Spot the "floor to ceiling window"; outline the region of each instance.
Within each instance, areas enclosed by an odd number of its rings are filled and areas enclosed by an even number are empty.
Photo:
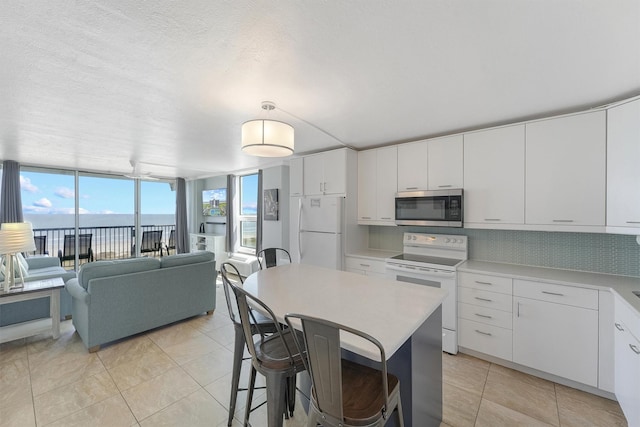
[[[64,256],[65,235],[73,234],[75,230],[75,173],[71,171],[66,171],[51,169],[21,167],[20,175],[21,197],[24,220],[32,223],[36,248],[35,255]],[[75,268],[73,260],[65,261],[66,267]]]
[[[253,174],[240,176],[239,189],[240,198],[239,221],[240,237],[239,246],[246,250],[251,250],[255,251],[256,245],[257,214],[258,186],[258,174]]]
[[[169,182],[163,181],[140,181],[140,204],[142,236],[141,245],[141,254],[175,253],[175,226],[176,196],[173,187]]]
[[[64,268],[76,269],[76,258],[80,264],[97,260],[124,258],[138,255],[149,256],[160,256],[166,253],[167,247],[171,246],[171,231],[175,229],[175,193],[168,181],[140,181],[139,192],[135,191],[137,180],[113,175],[80,172],[76,175],[76,171],[70,171],[29,167],[21,167],[21,195],[25,220],[33,224],[37,253],[60,257]],[[138,207],[140,214],[137,226],[136,200],[140,201]],[[146,231],[148,239],[140,246]],[[136,229],[140,234],[140,240],[136,239]]]
[[[79,173],[78,186],[79,225],[80,226],[79,241],[82,247],[78,250],[82,261],[112,259],[129,257],[135,255],[133,242],[135,221],[135,183],[133,179],[110,175],[87,173]]]

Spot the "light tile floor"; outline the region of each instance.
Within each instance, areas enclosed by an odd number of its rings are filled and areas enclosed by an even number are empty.
[[[62,323],[62,335],[54,341],[49,334],[11,342],[0,345],[0,426],[223,426],[227,423],[232,361],[233,328],[227,314],[222,289],[218,287],[218,308],[213,316],[204,315],[108,345],[96,353],[88,354],[69,320]],[[444,391],[443,426],[535,426],[542,425],[565,426],[625,426],[626,422],[617,403],[461,354],[454,356],[443,354]],[[266,427],[266,404],[251,414],[251,424],[255,427]],[[287,427],[305,426],[306,418],[303,409],[297,408],[293,419],[284,422]],[[246,392],[240,392],[234,425],[239,427],[244,411]],[[257,390],[254,399],[256,404],[264,401],[264,391]],[[246,384],[249,370],[245,361],[242,382]]]

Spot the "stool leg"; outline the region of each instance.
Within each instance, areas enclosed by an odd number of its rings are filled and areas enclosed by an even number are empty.
[[[244,335],[242,329],[239,325],[234,325],[235,332],[235,336],[233,360],[233,365],[229,411],[228,426],[231,426],[235,412],[239,382],[241,371],[244,348]]]
[[[245,415],[244,426],[249,426],[249,418],[251,410],[253,393],[255,385],[256,371],[252,364],[251,369],[247,398],[246,406],[245,411]]]
[[[286,407],[285,396],[285,392],[287,388],[286,379],[286,374],[283,372],[268,372],[266,376],[267,408],[268,416],[268,427],[281,427],[283,424],[283,415]]]
[[[296,376],[295,374],[287,379],[288,392],[288,396],[287,405],[289,413],[292,418],[294,414],[295,403],[296,397]]]

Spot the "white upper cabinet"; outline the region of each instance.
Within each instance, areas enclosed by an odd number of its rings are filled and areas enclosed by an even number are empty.
[[[402,144],[398,145],[397,150],[398,161],[397,162],[397,191],[409,191],[424,190],[428,189],[428,173],[427,171],[428,141],[419,141],[417,142]]]
[[[362,151],[358,153],[358,223],[362,224],[389,225],[395,225],[395,196],[397,184],[397,146]]]
[[[628,233],[640,232],[640,99],[608,109],[607,125],[607,227],[626,227],[622,230],[608,229],[607,231]],[[629,230],[633,227],[637,230]]]
[[[606,148],[606,115],[604,111],[588,113],[545,120],[526,124],[525,205],[525,223],[533,225],[553,225],[556,230],[580,231],[579,225],[586,231],[589,227],[600,226],[604,231],[605,219],[605,170]]]
[[[290,196],[302,196],[304,188],[303,187],[303,157],[289,159],[289,164],[290,192]]]
[[[367,150],[358,152],[358,223],[375,220],[376,216],[376,182],[377,154],[376,150]]]
[[[428,163],[427,161],[428,187],[429,190],[439,190],[451,188],[463,188],[463,135],[456,135],[454,136],[434,139],[428,141]]]
[[[519,228],[513,225],[524,225],[525,129],[524,124],[471,133],[464,135],[464,220],[465,226],[487,228]]]
[[[305,195],[315,195],[346,194],[347,190],[346,186],[347,176],[346,166],[347,158],[347,149],[339,149],[320,153],[304,157],[303,170],[303,186]]]

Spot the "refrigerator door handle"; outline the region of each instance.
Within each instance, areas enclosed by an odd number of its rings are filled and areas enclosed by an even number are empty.
[[[302,198],[298,198],[298,231],[297,235],[298,241],[298,258],[301,263],[302,258],[301,247],[301,226],[302,204]]]

